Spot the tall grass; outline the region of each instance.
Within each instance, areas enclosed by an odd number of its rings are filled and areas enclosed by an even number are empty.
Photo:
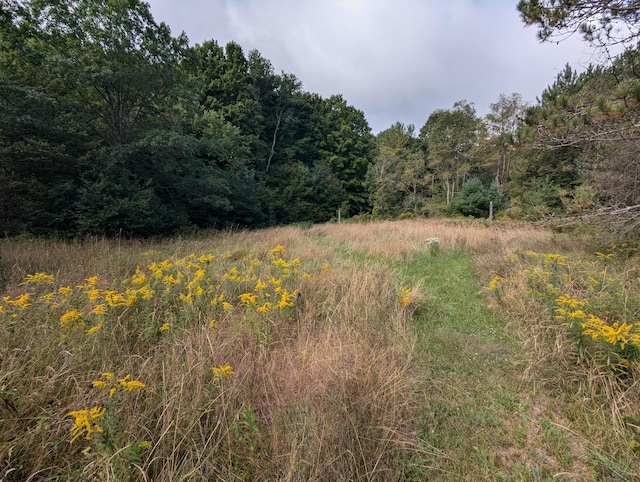
[[[572,439],[574,445],[583,447],[582,457],[592,469],[596,480],[638,480],[640,433],[637,414],[640,410],[640,322],[640,288],[637,258],[613,245],[605,246],[594,243],[592,238],[573,236],[556,236],[554,242],[534,244],[528,252],[513,250],[491,252],[478,257],[478,268],[492,295],[494,306],[511,315],[511,329],[522,333],[522,342],[528,353],[528,365],[524,373],[526,382],[537,392],[546,395],[535,398],[536,411],[554,414],[553,428],[560,429]],[[626,332],[618,336],[615,332],[617,327]]]
[[[70,242],[4,239],[0,244],[0,278],[3,290],[0,315],[0,480],[157,480],[546,480],[554,477],[569,480],[623,480],[633,473],[633,413],[638,408],[634,382],[622,389],[601,371],[582,365],[565,329],[554,318],[554,307],[527,296],[527,282],[517,274],[526,268],[527,252],[583,252],[592,248],[575,239],[563,241],[542,229],[465,221],[407,220],[398,222],[282,228],[157,241],[91,239]],[[87,431],[71,443],[75,412],[97,408]],[[637,267],[627,259],[615,271],[632,280]],[[508,323],[483,306],[486,294]],[[478,277],[487,287],[484,293],[469,267],[474,256]],[[429,248],[428,239],[438,238],[439,252]],[[581,285],[574,277],[568,290]],[[83,316],[69,315],[73,307]]]
[[[416,393],[423,382],[415,361],[412,339],[405,326],[406,310],[398,304],[398,282],[390,272],[375,266],[356,266],[334,258],[329,249],[314,242],[303,230],[281,229],[256,233],[236,233],[178,243],[98,240],[79,242],[21,241],[3,240],[2,248],[6,285],[0,329],[0,478],[8,480],[68,479],[129,480],[333,480],[398,478],[408,456],[428,449],[414,436]],[[89,323],[72,329],[60,327],[58,311],[34,300],[60,287],[86,285],[86,279],[97,275],[103,291],[114,288],[150,261],[213,253],[222,264],[209,272],[211,285],[228,283],[221,275],[233,266],[247,266],[252,259],[263,260],[258,276],[274,275],[267,253],[278,244],[284,245],[288,260],[298,258],[309,279],[299,277],[300,293],[294,308],[262,317],[241,306],[235,298],[242,289],[228,285],[225,298],[236,305],[234,310],[213,312],[210,305],[163,304],[162,296],[107,313],[104,328],[88,335]],[[70,442],[71,411],[106,406],[106,415],[96,422],[102,430]],[[135,391],[120,390],[113,398],[92,386],[107,371],[119,378],[129,374],[146,385]],[[35,273],[52,273],[56,279],[52,286],[24,286],[25,276]],[[211,367],[229,364],[234,373],[230,378],[215,379]],[[7,303],[32,290],[32,304],[23,309]]]

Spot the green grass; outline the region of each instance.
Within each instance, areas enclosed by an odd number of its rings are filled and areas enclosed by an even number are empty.
[[[487,293],[476,277],[473,255],[442,249],[437,257],[425,250],[407,261],[387,262],[388,268],[398,274],[404,286],[419,285],[424,297],[409,321],[419,342],[417,348],[424,362],[423,376],[425,385],[422,402],[416,422],[416,433],[433,451],[433,456],[416,458],[408,462],[407,480],[487,480],[522,481],[558,480],[555,474],[564,473],[566,480],[577,480],[586,474],[569,448],[566,433],[546,420],[531,401],[532,394],[522,375],[529,362],[518,334],[501,314],[488,307]],[[344,256],[359,263],[381,264],[381,260],[342,246],[337,250]]]

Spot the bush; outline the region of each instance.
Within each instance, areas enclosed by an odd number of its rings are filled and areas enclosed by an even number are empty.
[[[465,182],[459,194],[454,200],[452,204],[451,209],[454,214],[460,214],[464,216],[470,216],[478,218],[488,217],[490,208],[490,204],[493,200],[495,210],[499,204],[499,194],[496,186],[492,184],[490,187],[486,187],[480,179],[474,177]]]

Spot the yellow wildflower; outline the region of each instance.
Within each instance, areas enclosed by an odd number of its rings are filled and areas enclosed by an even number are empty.
[[[257,302],[257,295],[250,293],[243,293],[238,296],[238,297],[242,304],[249,305],[255,305]]]
[[[279,308],[283,309],[287,307],[293,307],[294,305],[294,300],[298,293],[295,291],[292,293],[288,293],[288,291],[283,289],[280,294],[281,296],[280,300],[278,304]]]
[[[216,321],[217,320],[214,319],[210,320],[209,324],[209,328],[213,328],[215,325]]]
[[[202,263],[209,263],[215,259],[215,256],[211,254],[206,255],[202,254],[198,259],[199,262]]]
[[[180,283],[180,280],[182,273],[178,273],[178,277],[175,277],[171,274],[168,275],[163,277],[162,282],[163,284],[168,285],[176,285]]]
[[[263,281],[262,283],[261,279],[258,279],[256,284],[254,288],[255,291],[259,291],[266,288],[267,286]]]
[[[73,289],[69,286],[65,286],[67,287],[61,287],[58,289],[58,293],[63,295],[66,296],[67,296],[72,293]]]
[[[99,279],[98,276],[94,276],[86,279],[84,280],[87,281],[88,286],[91,287],[95,287],[95,286],[98,282]]]
[[[311,279],[311,275],[305,272],[302,275],[305,280],[309,280]]]
[[[45,285],[53,284],[54,280],[54,276],[43,272],[38,272],[38,273],[26,275],[23,282],[19,285],[30,285],[28,284],[36,285],[40,285],[47,284]]]
[[[234,374],[231,366],[228,363],[224,365],[220,365],[217,367],[212,367],[212,371],[214,379],[218,380],[223,379],[227,379],[231,378]]]
[[[399,300],[399,304],[404,307],[404,306],[408,306],[411,302],[411,298],[410,297],[412,290],[411,288],[402,288],[400,289],[403,295]]]
[[[105,315],[107,313],[107,309],[105,304],[98,304],[91,310],[91,314],[99,316],[101,315]]]
[[[270,256],[274,256],[277,254],[282,253],[285,249],[285,247],[281,245],[277,245],[276,247],[272,249],[268,252]]]
[[[72,436],[71,443],[72,443],[81,436],[86,433],[85,439],[90,441],[92,432],[100,433],[104,430],[95,421],[104,415],[106,408],[97,406],[89,410],[81,410],[69,412],[68,415],[75,418],[74,424],[71,429]]]
[[[124,378],[117,380],[121,387],[128,391],[132,391],[136,389],[143,388],[146,386],[143,382],[136,380],[130,380],[131,376],[129,373]]]
[[[495,290],[503,284],[504,284],[506,280],[502,277],[497,275],[489,282],[489,289],[491,290]]]
[[[100,298],[101,296],[101,290],[93,288],[86,291],[84,293],[88,295],[89,301],[94,301]]]
[[[21,309],[25,309],[31,305],[29,302],[31,298],[31,293],[27,293],[19,296],[12,300],[7,296],[3,297],[4,300],[8,305],[17,307]]]
[[[563,318],[567,316],[568,312],[566,309],[562,308],[559,308],[555,310],[555,313],[558,315],[554,318]]]
[[[285,269],[289,267],[289,265],[284,259],[280,258],[276,258],[272,260],[272,264],[277,267],[279,267]]]
[[[67,312],[60,316],[60,327],[64,328],[78,321],[82,324],[84,323],[81,318],[83,316],[81,312],[76,309]]]
[[[139,267],[137,267],[135,273],[132,277],[131,281],[133,285],[139,286],[143,285],[147,282],[147,278],[146,274],[141,271]]]
[[[222,305],[224,311],[233,311],[234,308],[232,304],[227,302],[223,302]]]
[[[86,334],[90,335],[95,333],[104,327],[104,323],[101,323],[92,327],[86,331]]]
[[[543,262],[545,266],[548,266],[554,264],[558,266],[567,266],[568,257],[558,254],[552,253],[547,254],[543,254]]]
[[[127,305],[127,302],[122,294],[112,290],[108,290],[110,291],[105,291],[104,296],[107,303],[110,307],[125,306]]]
[[[327,263],[323,265],[322,269],[323,273],[328,273],[330,270],[331,269],[329,263]]]
[[[193,294],[191,293],[186,294],[182,293],[179,294],[179,299],[183,301],[187,304],[193,304]]]
[[[263,305],[257,308],[257,311],[263,314],[267,313],[272,307],[273,306],[272,303],[268,302],[265,302]]]
[[[96,380],[92,382],[92,387],[100,389],[107,388],[107,384],[105,381],[101,380]]]
[[[155,291],[150,289],[148,285],[144,286],[143,286],[137,290],[137,292],[143,300],[147,300],[151,299],[155,295]]]
[[[595,252],[594,254],[600,259],[609,259],[615,256],[615,254],[613,253],[606,254],[599,252]]]
[[[56,294],[52,292],[53,293],[48,293],[44,295],[42,295],[39,299],[39,301],[41,301],[47,304],[49,304],[52,302],[53,296]]]
[[[584,306],[585,303],[579,300],[571,298],[569,295],[562,295],[558,297],[557,296],[556,301],[557,303],[566,305],[573,309],[579,306]]]
[[[164,323],[159,329],[160,332],[166,331],[170,329],[170,324],[168,323]]]
[[[282,281],[274,277],[270,277],[269,282],[274,286],[279,287]]]

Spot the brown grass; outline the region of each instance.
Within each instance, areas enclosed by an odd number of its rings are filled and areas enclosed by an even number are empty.
[[[139,331],[141,319],[123,315],[91,342],[82,331],[62,335],[57,324],[33,317],[28,328],[3,325],[0,329],[1,400],[0,411],[0,480],[35,480],[59,476],[85,480],[231,480],[235,478],[258,480],[389,480],[402,473],[402,454],[426,450],[414,435],[415,392],[422,384],[416,365],[412,341],[405,324],[406,311],[398,307],[396,278],[381,267],[357,267],[333,258],[330,248],[316,243],[310,233],[291,228],[253,233],[234,233],[179,243],[120,242],[105,240],[65,243],[42,241],[3,241],[2,259],[10,268],[5,291],[15,294],[25,274],[43,271],[56,274],[60,285],[75,284],[96,273],[102,279],[122,279],[145,262],[142,254],[152,249],[166,253],[232,253],[231,260],[262,255],[277,244],[287,245],[287,256],[300,258],[315,276],[304,285],[294,318],[275,318],[263,325],[238,312],[219,321],[212,331],[203,318],[188,319],[167,338],[144,338]],[[118,378],[130,373],[147,387],[112,401],[105,436],[69,443],[70,410],[104,404],[104,397],[90,385],[103,371],[113,371]],[[212,382],[211,367],[229,362],[236,374],[229,380]],[[138,450],[137,443],[152,441],[151,450]],[[154,313],[160,319],[169,314]],[[330,270],[320,269],[331,262]]]

